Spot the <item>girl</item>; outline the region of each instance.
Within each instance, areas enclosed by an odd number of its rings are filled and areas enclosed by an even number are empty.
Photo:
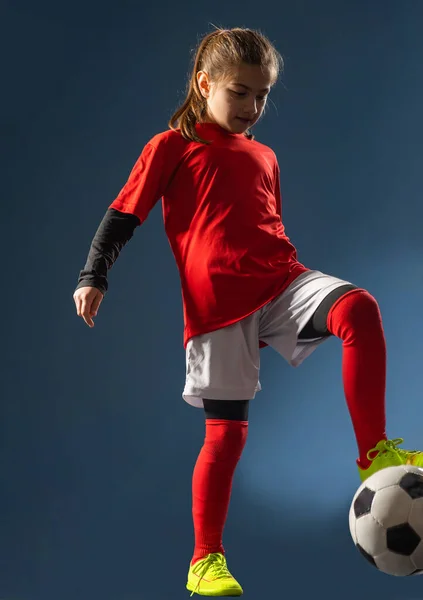
[[[398,449],[401,439],[388,440],[385,431],[385,384],[386,356],[384,335],[378,303],[367,291],[345,281],[302,266],[282,224],[278,161],[272,149],[255,140],[250,130],[263,114],[270,90],[277,81],[283,59],[267,38],[258,31],[237,28],[229,30],[218,29],[205,36],[198,48],[186,100],[169,122],[169,129],[155,136],[146,144],[122,190],[107,211],[92,242],[85,268],[81,271],[74,298],[78,315],[91,327],[107,288],[107,273],[138,225],[142,224],[157,201],[162,197],[165,229],[180,273],[184,312],[184,346],[186,350],[186,381],[183,397],[187,403],[205,410],[205,440],[194,469],[192,487],[195,545],[188,575],[187,590],[208,596],[242,595],[242,588],[227,569],[222,537],[229,504],[233,476],[247,439],[249,403],[259,389],[260,347],[269,345],[296,367],[323,341],[334,335],[343,340],[343,384],[358,446],[358,471],[362,480],[384,467],[405,463],[423,466],[423,453]]]

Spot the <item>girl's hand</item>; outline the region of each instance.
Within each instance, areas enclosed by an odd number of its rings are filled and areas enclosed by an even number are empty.
[[[93,317],[97,315],[99,307],[104,296],[96,287],[87,286],[86,287],[82,287],[76,290],[73,296],[75,302],[77,314],[78,316],[82,317],[86,324],[90,327],[94,327]]]

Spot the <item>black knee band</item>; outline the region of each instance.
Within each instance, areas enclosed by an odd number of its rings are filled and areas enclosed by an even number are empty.
[[[355,285],[351,284],[346,284],[337,288],[328,294],[317,308],[312,318],[308,322],[299,335],[299,339],[311,339],[321,337],[328,337],[332,335],[327,328],[327,320],[329,312],[337,300],[350,291],[359,288]]]
[[[248,421],[249,400],[223,400],[203,399],[203,401],[206,419],[216,419],[231,420]]]

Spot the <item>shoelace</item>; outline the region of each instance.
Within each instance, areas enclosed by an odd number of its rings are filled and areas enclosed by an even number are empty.
[[[385,452],[396,452],[399,456],[410,455],[414,455],[420,452],[416,450],[410,451],[406,451],[397,447],[405,441],[401,438],[397,438],[392,440],[385,440],[378,443],[377,446],[368,451],[367,456],[368,460],[374,461],[379,455]]]
[[[231,575],[226,565],[226,561],[222,555],[216,553],[212,553],[201,563],[199,560],[198,565],[194,565],[193,569],[193,573],[200,576],[197,584],[194,590],[191,594],[191,597],[196,592],[200,584],[202,579],[207,571],[210,570],[210,573],[217,579],[221,579],[231,577]]]

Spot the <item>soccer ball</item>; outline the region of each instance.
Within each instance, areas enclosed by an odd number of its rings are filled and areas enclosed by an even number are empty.
[[[350,533],[358,550],[371,564],[384,573],[397,576],[405,576],[423,574],[423,469],[408,465],[402,465],[383,469],[375,473],[362,483],[353,498],[349,514]]]

